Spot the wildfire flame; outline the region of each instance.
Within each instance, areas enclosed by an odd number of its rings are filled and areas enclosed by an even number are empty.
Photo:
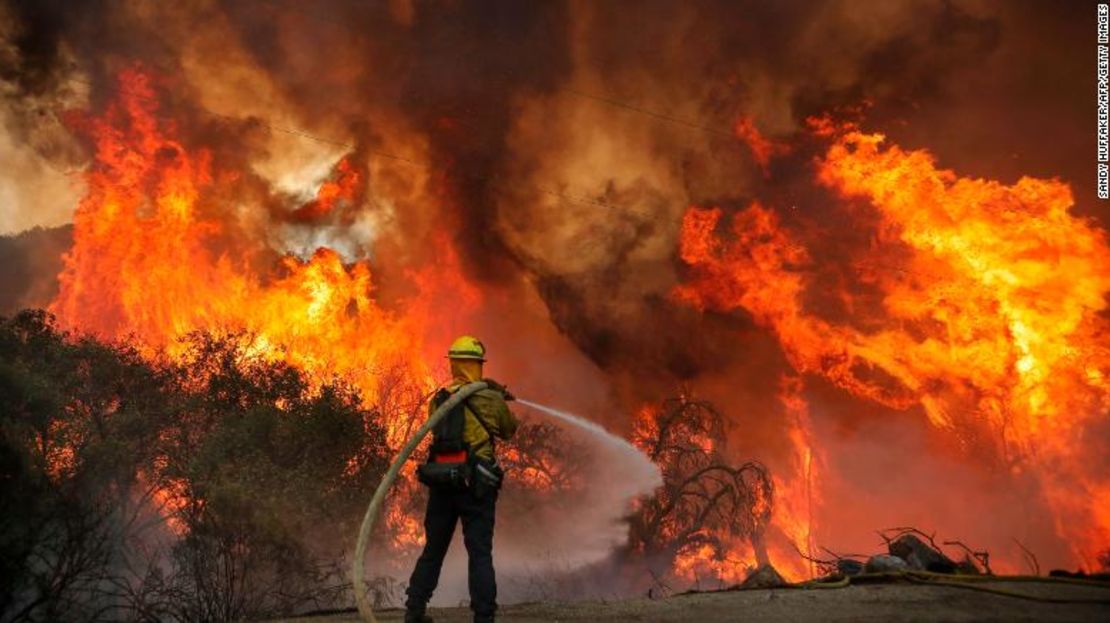
[[[789,145],[775,142],[765,137],[756,127],[752,119],[746,116],[740,116],[734,124],[734,134],[747,145],[751,152],[753,159],[762,171],[765,177],[769,175],[769,166],[772,159],[789,152]]]
[[[244,332],[252,337],[252,348],[265,356],[283,359],[313,375],[346,377],[358,385],[371,405],[380,398],[382,372],[399,369],[430,387],[433,370],[423,357],[428,314],[427,306],[412,304],[401,314],[385,309],[375,300],[372,270],[365,260],[346,264],[337,252],[322,247],[306,260],[289,255],[273,260],[274,253],[251,239],[226,204],[238,174],[215,169],[210,152],[202,148],[190,152],[175,135],[175,124],[159,116],[157,94],[148,75],[134,68],[119,74],[119,100],[109,106],[103,116],[90,119],[86,125],[96,144],[95,163],[86,174],[87,191],[74,216],[74,245],[65,258],[59,293],[51,308],[63,323],[111,337],[133,335],[145,346],[174,353],[179,338],[200,328]],[[322,184],[315,199],[293,212],[293,219],[310,219],[327,213],[340,201],[352,201],[366,184],[363,176],[346,157],[338,162],[334,177]],[[440,279],[464,283],[452,256],[438,266],[439,275],[419,274],[411,276],[418,288],[434,288]],[[402,433],[401,422],[390,422],[391,442]]]
[[[853,259],[861,279],[880,291],[879,306],[858,306],[853,321],[830,319],[806,305],[807,288],[816,280],[813,256],[799,235],[786,229],[775,212],[755,202],[726,221],[722,209],[691,207],[684,216],[679,257],[689,268],[689,279],[675,290],[675,298],[703,310],[744,311],[776,335],[789,362],[798,373],[820,375],[860,398],[898,409],[921,408],[932,425],[949,433],[956,444],[983,451],[1014,470],[1033,470],[1056,519],[1056,529],[1073,547],[1080,562],[1110,542],[1110,483],[1083,436],[1105,414],[1109,400],[1106,294],[1110,289],[1110,250],[1103,230],[1069,212],[1074,202],[1066,183],[1024,177],[1014,184],[967,178],[937,167],[930,153],[883,146],[884,137],[823,119],[810,122],[815,133],[831,143],[816,165],[818,180],[856,210],[878,218],[873,244]],[[790,437],[803,456],[793,482],[811,479],[813,467],[802,426]],[[787,400],[787,412],[802,413],[794,397]]]

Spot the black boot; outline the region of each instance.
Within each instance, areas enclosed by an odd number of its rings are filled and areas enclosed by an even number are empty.
[[[417,610],[407,609],[405,614],[404,623],[434,623],[434,620],[426,614],[424,609]]]

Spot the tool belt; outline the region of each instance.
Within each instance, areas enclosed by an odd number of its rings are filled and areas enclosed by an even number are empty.
[[[500,489],[504,476],[504,470],[496,463],[469,457],[463,461],[431,461],[421,464],[417,469],[418,480],[426,486],[457,491],[472,490],[476,497],[481,498]]]
[[[463,490],[469,487],[472,480],[472,471],[469,462],[427,462],[418,466],[417,473],[418,480],[423,484],[430,487]]]

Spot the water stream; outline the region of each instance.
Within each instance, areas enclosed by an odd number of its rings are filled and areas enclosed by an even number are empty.
[[[524,405],[570,424],[597,437],[607,448],[629,462],[627,466],[632,471],[641,473],[649,482],[644,482],[645,486],[650,485],[649,490],[660,483],[661,479],[658,468],[654,465],[646,454],[627,440],[611,433],[598,424],[574,414],[526,400],[517,398],[517,402]]]

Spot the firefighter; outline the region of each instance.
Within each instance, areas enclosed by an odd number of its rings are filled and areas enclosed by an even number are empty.
[[[433,440],[428,459],[418,470],[418,478],[429,487],[429,497],[424,522],[426,543],[411,576],[407,590],[405,623],[431,623],[424,610],[437,585],[442,565],[457,523],[461,519],[464,541],[469,560],[468,572],[470,603],[475,622],[493,621],[496,609],[496,587],[492,556],[492,546],[496,502],[503,474],[497,463],[495,451],[496,439],[509,439],[519,424],[505,402],[514,399],[504,387],[489,379],[481,378],[486,351],[480,340],[465,335],[452,342],[448,354],[453,379],[450,384],[436,393],[429,406],[429,414],[462,386],[480,380],[486,381],[491,387],[477,392],[449,413],[433,430]]]

